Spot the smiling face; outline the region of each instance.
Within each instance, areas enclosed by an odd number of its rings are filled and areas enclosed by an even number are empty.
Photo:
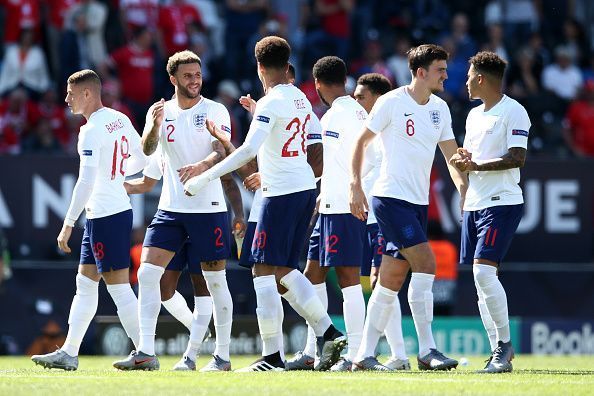
[[[172,83],[177,89],[177,93],[179,96],[191,99],[197,98],[200,94],[202,83],[202,73],[200,64],[196,63],[188,63],[186,64],[180,64],[175,74],[170,77]]]
[[[444,81],[448,78],[447,71],[447,62],[444,60],[434,60],[429,66],[427,70],[423,69],[423,74],[422,78],[433,95],[444,91]]]

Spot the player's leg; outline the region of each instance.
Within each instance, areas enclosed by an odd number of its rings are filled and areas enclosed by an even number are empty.
[[[199,259],[202,273],[208,290],[212,298],[213,313],[216,336],[216,345],[212,360],[200,371],[229,371],[231,367],[229,349],[231,334],[233,307],[233,303],[227,282],[226,273],[226,260],[230,254],[230,233],[227,211],[217,213],[202,213],[192,214],[192,221],[186,222],[185,226],[191,242],[190,250],[191,266],[195,257]],[[191,271],[197,274],[198,270],[191,267]]]
[[[141,255],[141,265],[138,272],[139,290],[138,302],[139,306],[138,316],[139,320],[140,336],[138,351],[130,354],[127,358],[114,362],[114,367],[123,370],[135,370],[154,369],[158,368],[158,360],[155,355],[154,345],[156,330],[156,326],[161,304],[160,281],[167,266],[175,254],[187,239],[187,235],[181,225],[180,218],[183,214],[158,210],[153,220],[147,229]]]
[[[514,356],[514,352],[511,341],[507,301],[506,293],[498,277],[498,266],[505,255],[511,243],[512,238],[520,222],[523,210],[523,204],[487,208],[479,211],[479,216],[476,220],[478,238],[473,267],[474,279],[485,301],[486,306],[496,328],[497,346],[493,351],[491,359],[484,371],[490,373],[509,372],[513,370],[511,361]]]
[[[160,281],[161,302],[168,312],[190,330],[193,316],[185,298],[177,291],[177,287],[181,273],[187,267],[188,259],[188,250],[189,242],[186,241],[182,247],[175,255],[168,264]]]
[[[108,272],[103,271],[102,276],[105,282],[108,291],[117,308],[117,314],[126,332],[131,339],[136,349],[139,343],[138,300],[129,282],[129,268],[111,270]]]

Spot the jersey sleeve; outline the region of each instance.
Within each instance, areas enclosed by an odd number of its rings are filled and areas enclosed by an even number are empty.
[[[250,133],[253,135],[255,131],[262,131],[257,133],[257,135],[264,133],[267,137],[272,130],[277,119],[276,111],[275,113],[274,108],[274,101],[268,101],[266,96],[257,102],[256,107],[252,121],[248,133],[248,137]]]
[[[231,127],[230,116],[228,110],[224,106],[220,104],[220,105],[216,106],[211,116],[213,121],[217,127],[226,133],[231,137]],[[211,142],[217,141],[217,137],[211,136]]]
[[[92,126],[90,124],[89,127],[83,129],[79,135],[79,139],[77,147],[78,153],[80,157],[80,165],[87,167],[98,167],[100,159],[101,142],[99,138],[93,134]]]
[[[387,128],[391,121],[390,102],[385,94],[377,100],[367,118],[365,123],[365,127],[374,133],[378,134]]]
[[[343,123],[336,114],[329,110],[323,117],[322,125],[323,133],[325,137],[324,144],[328,146],[333,147],[339,146],[342,141],[344,136]]]
[[[507,148],[518,147],[526,149],[529,132],[531,125],[529,117],[524,107],[519,104],[511,108],[508,117],[508,121],[506,126]]]
[[[310,115],[311,117],[308,123],[307,140],[307,146],[312,145],[318,143],[322,143],[322,127],[319,119],[315,113],[311,112]]]
[[[143,171],[143,175],[155,180],[161,180],[163,172],[161,165],[162,164],[160,151],[157,151],[148,157],[147,164]]]
[[[444,102],[443,109],[443,126],[440,137],[439,142],[455,139],[452,127],[452,119],[450,111],[448,106]]]

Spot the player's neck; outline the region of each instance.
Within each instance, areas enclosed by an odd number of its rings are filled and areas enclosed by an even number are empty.
[[[496,105],[500,102],[503,97],[503,93],[499,91],[492,91],[490,92],[486,92],[481,98],[481,99],[484,104],[484,111],[488,111],[490,110]]]
[[[91,115],[97,111],[104,107],[101,101],[99,101],[91,104],[86,108],[82,115],[88,121]]]
[[[184,110],[191,108],[197,104],[202,98],[201,94],[200,96],[199,94],[196,98],[188,98],[178,94],[176,97],[178,105],[178,107]]]
[[[275,87],[277,85],[283,84],[287,84],[288,82],[286,75],[286,73],[282,73],[278,72],[280,73],[268,73],[263,75],[263,87],[265,92],[267,92],[271,89]]]
[[[325,100],[326,99],[331,106],[335,100],[340,97],[346,96],[347,95],[346,91],[343,86],[340,88],[334,89],[328,90],[328,91],[324,96]]]
[[[431,91],[426,87],[421,84],[414,78],[410,84],[406,86],[407,91],[414,101],[420,105],[424,105],[428,102],[431,95]]]

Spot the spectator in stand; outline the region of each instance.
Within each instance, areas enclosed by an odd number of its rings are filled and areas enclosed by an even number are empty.
[[[225,25],[223,19],[219,14],[215,0],[187,0],[188,3],[194,5],[200,14],[202,24],[208,35],[209,42],[215,57],[217,58],[221,56],[225,53]],[[198,54],[200,56],[204,64],[204,59]]]
[[[237,148],[243,142],[249,126],[249,122],[246,118],[248,114],[239,102],[239,100],[241,93],[237,85],[234,81],[228,79],[220,82],[217,89],[217,96],[213,101],[223,104],[229,113],[231,126],[231,140]]]
[[[542,86],[564,101],[568,102],[576,98],[578,92],[581,88],[583,84],[583,78],[580,70],[571,60],[571,51],[568,47],[562,46],[558,46],[555,50],[555,62],[545,67],[542,76]]]
[[[59,142],[62,147],[67,148],[71,146],[74,143],[72,138],[74,135],[70,134],[67,127],[66,116],[67,108],[61,100],[59,101],[55,88],[49,88],[42,96],[40,101],[34,109],[35,113],[34,119],[38,120],[42,119],[46,119],[49,123],[52,134]]]
[[[239,80],[250,77],[249,70],[245,70],[244,66],[245,56],[245,50],[248,46],[249,39],[258,29],[262,22],[266,19],[269,9],[269,0],[225,0],[225,7],[226,28],[225,37],[225,46],[224,63],[226,70],[226,76]],[[252,53],[248,59],[253,59]]]
[[[152,31],[156,31],[158,22],[159,6],[159,0],[119,0],[118,8],[120,20],[126,36],[128,40],[132,39],[135,31],[140,28],[146,28]],[[118,0],[113,1],[117,2]]]
[[[354,76],[357,78],[364,74],[371,73],[378,73],[384,76],[393,83],[395,79],[390,69],[387,65],[382,56],[383,49],[379,40],[371,39],[365,43],[364,48],[363,59],[358,62],[353,62],[352,66],[354,70]]]
[[[48,88],[50,82],[45,55],[39,46],[35,44],[34,37],[34,31],[31,29],[23,29],[20,34],[18,43],[12,45],[7,48],[2,63],[2,69],[0,73],[0,96],[4,96],[8,92],[20,86],[26,89],[31,97],[35,99]]]
[[[128,105],[134,115],[134,122],[141,123],[144,121],[147,110],[153,102],[155,94],[154,87],[154,72],[155,54],[151,47],[153,42],[153,36],[150,30],[145,27],[141,27],[133,32],[133,40],[127,45],[118,49],[111,54],[101,68],[101,72],[103,79],[107,78],[109,69],[116,70],[122,85],[122,94],[124,102]]]
[[[495,53],[499,56],[506,61],[509,61],[508,53],[505,46],[504,39],[504,34],[502,24],[493,24],[488,25],[487,29],[488,41],[482,45],[482,51],[490,51]]]
[[[63,153],[62,147],[60,143],[57,139],[52,130],[51,124],[51,120],[44,118],[38,119],[38,121],[32,132],[22,141],[22,152],[28,154],[40,154],[53,155]]]
[[[318,16],[320,23],[320,28],[306,35],[306,62],[313,64],[315,60],[329,54],[335,55],[342,59],[349,59],[349,43],[351,31],[351,27],[350,18],[354,8],[355,0],[315,0],[314,5],[314,13]]]
[[[387,60],[387,64],[392,74],[395,78],[395,87],[406,85],[410,83],[412,79],[412,75],[409,68],[407,53],[411,46],[410,40],[405,36],[399,36],[395,41],[395,50],[393,55]]]
[[[44,6],[44,16],[46,20],[46,30],[49,55],[49,61],[51,72],[53,76],[60,76],[60,46],[62,33],[66,27],[66,18],[70,15],[72,7],[82,0],[41,0],[41,2]]]
[[[452,101],[467,101],[467,90],[465,84],[467,76],[468,66],[468,58],[458,53],[458,49],[454,40],[450,37],[445,37],[442,42],[443,47],[449,54],[449,58],[447,64],[447,79],[444,83],[444,97],[448,103]]]
[[[563,38],[561,44],[566,47],[570,55],[572,63],[582,67],[587,62],[587,58],[589,47],[584,29],[576,19],[572,18],[567,18],[563,24]]]
[[[4,10],[4,17],[3,21],[4,25],[4,44],[11,44],[15,43],[19,40],[20,34],[23,29],[34,29],[35,36],[39,34],[41,25],[39,0],[0,0],[0,5]]]
[[[564,134],[567,145],[570,147],[574,154],[580,157],[587,157],[594,158],[594,81],[587,81],[584,87],[582,97],[570,104],[566,118]]]
[[[85,21],[84,42],[90,63],[93,68],[104,63],[107,56],[106,44],[104,37],[104,31],[108,13],[108,9],[106,5],[97,0],[82,0],[80,3],[72,7],[71,14],[83,14]]]
[[[60,57],[61,73],[59,77],[60,92],[65,92],[65,85],[68,77],[78,70],[87,69],[91,67],[91,61],[89,55],[88,46],[86,45],[85,34],[87,27],[86,17],[82,12],[78,11],[71,14],[67,19],[66,24],[66,28],[62,33],[60,43]]]
[[[27,92],[23,89],[14,89],[0,104],[0,154],[20,154],[20,144],[26,132],[30,130],[30,126],[35,124],[34,113],[33,108],[34,104],[28,100]]]
[[[446,36],[442,36],[441,41],[448,37],[452,40],[456,47],[456,51],[459,57],[460,57],[466,61],[469,58],[477,52],[477,45],[475,41],[469,33],[469,25],[468,16],[463,13],[457,13],[452,18],[450,31]]]
[[[193,5],[187,4],[186,0],[173,0],[167,5],[162,5],[159,10],[158,29],[158,42],[163,54],[168,57],[177,52],[187,49],[190,43],[189,29],[189,25],[196,24],[201,26],[201,17],[197,10]]]
[[[525,43],[532,33],[536,31],[540,25],[538,7],[539,0],[491,0],[485,9],[485,24],[488,25],[495,23],[503,24],[506,47],[513,51],[517,50],[519,45]]]

